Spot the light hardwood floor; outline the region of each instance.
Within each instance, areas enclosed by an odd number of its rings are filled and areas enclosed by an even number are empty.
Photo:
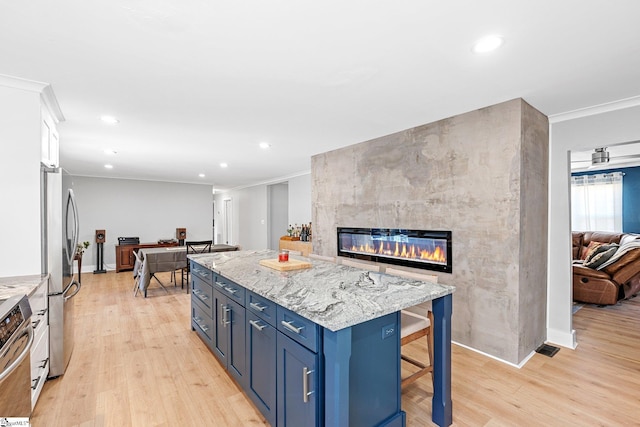
[[[47,381],[31,419],[33,427],[58,426],[261,426],[269,425],[220,366],[206,347],[189,328],[190,296],[178,287],[169,286],[169,295],[152,282],[148,298],[133,297],[131,272],[109,273],[100,275],[84,274],[82,289],[76,298],[75,326],[75,350],[66,374],[58,379]],[[452,347],[453,426],[640,426],[640,297],[611,307],[584,306],[573,318],[579,339],[577,350],[562,349],[552,358],[537,354],[520,370],[456,345]],[[404,389],[402,404],[407,414],[407,426],[431,426],[431,378],[426,376]],[[416,342],[407,347],[414,356],[423,350]],[[166,284],[170,279],[167,274],[160,276]]]

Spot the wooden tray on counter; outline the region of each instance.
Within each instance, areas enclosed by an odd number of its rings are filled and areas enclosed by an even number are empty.
[[[311,268],[312,264],[309,262],[290,258],[287,262],[279,262],[278,259],[270,259],[260,260],[259,263],[260,265],[274,269],[280,271],[285,271],[296,270],[300,269]]]

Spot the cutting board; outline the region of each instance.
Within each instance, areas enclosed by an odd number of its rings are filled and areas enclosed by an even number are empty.
[[[280,262],[276,259],[270,259],[260,260],[259,263],[260,265],[281,271],[286,271],[310,268],[312,267],[312,264],[308,262],[290,258],[287,262]]]

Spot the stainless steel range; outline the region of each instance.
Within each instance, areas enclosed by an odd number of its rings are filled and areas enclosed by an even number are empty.
[[[31,310],[27,296],[15,296],[7,300],[0,305],[0,418],[29,418],[31,414],[31,378],[30,351],[33,340],[33,332],[31,324]]]

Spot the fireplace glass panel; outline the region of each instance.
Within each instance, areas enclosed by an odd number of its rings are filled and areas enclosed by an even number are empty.
[[[346,228],[338,227],[338,255],[341,256],[361,259],[438,271],[451,272],[452,266],[452,253],[451,231],[357,228]]]

